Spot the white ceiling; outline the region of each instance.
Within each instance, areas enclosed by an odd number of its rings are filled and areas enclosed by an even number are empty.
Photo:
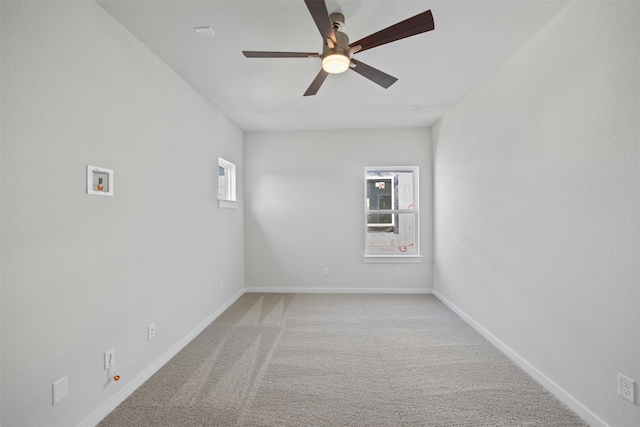
[[[328,77],[316,96],[302,97],[321,67],[319,58],[244,58],[242,50],[322,52],[322,38],[303,0],[159,0],[97,0],[101,6],[207,99],[246,131],[366,128],[424,127],[432,125],[558,14],[571,1],[529,0],[472,1],[442,0],[326,0],[329,13],[340,12],[345,15],[345,33],[354,41],[429,9],[434,15],[435,30],[375,48],[355,55],[356,59],[398,78],[395,84],[386,90],[352,71]],[[203,38],[197,35],[193,27],[210,26],[215,33],[214,37]]]

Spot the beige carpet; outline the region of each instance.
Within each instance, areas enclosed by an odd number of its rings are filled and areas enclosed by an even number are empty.
[[[175,357],[100,423],[99,427],[126,426],[468,426],[582,426],[586,424],[432,295],[290,294],[245,294]]]

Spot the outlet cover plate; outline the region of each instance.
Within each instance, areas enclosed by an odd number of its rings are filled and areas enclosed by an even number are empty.
[[[627,400],[634,404],[635,404],[635,381],[631,379],[620,373],[618,373],[618,393]]]

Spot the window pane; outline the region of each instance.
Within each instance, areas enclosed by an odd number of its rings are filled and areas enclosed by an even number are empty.
[[[226,169],[222,166],[219,166],[218,187],[218,199],[223,200],[224,200],[228,199],[227,194],[227,173]]]
[[[368,210],[389,210],[394,208],[395,195],[394,188],[394,176],[392,175],[386,174],[386,176],[381,176],[375,175],[371,176],[367,175],[367,195],[366,206]]]
[[[415,254],[415,212],[389,215],[394,217],[394,222],[397,226],[378,227],[374,226],[369,226],[366,235],[366,249],[368,254]]]
[[[413,175],[413,171],[368,171],[366,177],[367,181],[366,186],[366,209],[371,210],[402,209],[413,209],[414,205]]]
[[[397,180],[397,188],[398,202],[397,209],[414,209],[413,172],[398,172],[396,176]]]

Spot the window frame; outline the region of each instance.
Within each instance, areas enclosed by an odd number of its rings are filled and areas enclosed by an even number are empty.
[[[419,180],[419,166],[368,166],[364,168],[364,212],[363,219],[364,241],[364,248],[363,261],[367,263],[372,262],[410,262],[417,263],[421,262],[420,241]],[[370,224],[369,223],[369,214],[388,214],[391,212],[393,216],[394,233],[397,233],[396,222],[400,214],[408,214],[413,215],[413,252],[401,253],[402,252],[383,253],[373,252],[369,250],[368,244]],[[378,178],[389,179],[388,176],[404,172],[412,172],[412,190],[413,202],[412,207],[405,209],[399,209],[397,205],[399,194],[395,195],[392,188],[392,209],[370,209],[370,204],[368,191],[369,181]],[[370,176],[374,173],[381,174],[374,177]]]
[[[218,206],[222,208],[237,208],[236,189],[236,165],[224,159],[219,157],[218,160]],[[225,177],[226,179],[224,183],[224,194],[221,194],[221,177]],[[224,169],[225,173],[220,176],[220,169]]]

